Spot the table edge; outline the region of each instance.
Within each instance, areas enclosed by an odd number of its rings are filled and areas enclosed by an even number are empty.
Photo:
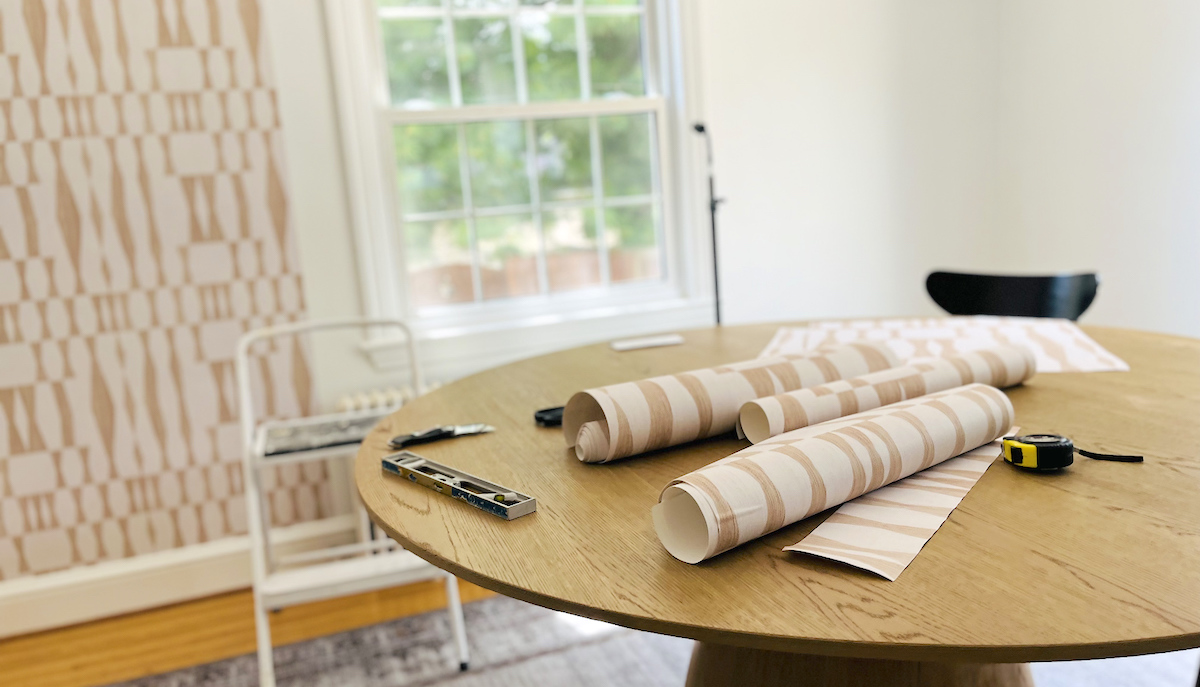
[[[416,542],[400,534],[377,514],[363,494],[356,468],[355,486],[362,504],[372,521],[403,547],[427,562],[464,580],[500,594],[546,608],[642,631],[734,646],[783,652],[851,658],[947,662],[952,663],[1015,663],[1113,658],[1200,648],[1200,632],[1111,642],[1041,645],[960,645],[884,642],[869,640],[835,640],[779,635],[767,635],[708,627],[600,609],[516,586],[481,574],[423,548]],[[1122,327],[1079,324],[1083,330],[1119,331],[1198,343],[1200,339],[1177,334]],[[361,459],[374,460],[362,452],[368,450],[365,442],[356,454],[355,465]],[[805,321],[780,323],[776,326],[805,326]],[[465,379],[487,373],[503,365],[468,375]],[[777,324],[769,322],[744,323],[749,326]],[[701,327],[690,331],[712,329]]]

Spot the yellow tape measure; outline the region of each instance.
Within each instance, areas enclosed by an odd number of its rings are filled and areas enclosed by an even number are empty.
[[[1076,448],[1071,439],[1060,435],[1044,434],[1034,434],[1004,438],[1002,442],[1004,460],[1014,466],[1033,471],[1044,472],[1059,470],[1070,466],[1073,462],[1073,455],[1077,452],[1092,459],[1121,462],[1143,462],[1143,456],[1097,453]]]

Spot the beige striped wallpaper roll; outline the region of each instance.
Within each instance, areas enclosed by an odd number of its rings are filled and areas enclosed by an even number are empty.
[[[853,344],[815,351],[808,355],[767,358],[586,390],[574,395],[565,406],[563,421],[564,434],[568,447],[574,447],[577,458],[586,462],[606,462],[731,431],[735,426],[741,405],[750,400],[848,377],[853,377],[894,367],[898,361],[886,347],[872,344]]]
[[[841,380],[751,401],[743,405],[739,418],[739,431],[753,443],[793,430],[904,400],[977,382],[998,387],[1008,387],[1024,382],[1036,372],[1036,361],[1032,351],[1022,346],[996,346],[968,353],[890,369],[858,377]]]
[[[1012,425],[1013,407],[1002,391],[986,385],[973,384],[774,437],[675,480],[665,488],[652,512],[656,530],[667,551],[684,562],[696,563],[995,440]]]

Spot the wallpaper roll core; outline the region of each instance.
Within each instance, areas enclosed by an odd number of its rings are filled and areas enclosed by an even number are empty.
[[[727,458],[676,479],[665,488],[652,512],[657,533],[665,548],[680,561],[696,563],[988,443],[998,438],[1012,426],[1013,408],[1006,396],[993,386],[974,384],[861,414],[849,416],[831,425],[804,428],[738,452]]]
[[[747,402],[740,411],[739,428],[752,443],[758,443],[768,438],[804,427],[913,398],[973,383],[981,383],[1003,388],[1022,383],[1036,373],[1036,360],[1033,351],[1023,346],[995,346],[989,348],[925,362],[897,367],[853,378],[841,380]]]
[[[572,397],[564,408],[563,429],[567,445],[575,449],[576,456],[583,462],[606,462],[731,431],[735,427],[741,406],[748,401],[848,377],[855,377],[897,366],[898,360],[885,345],[860,343],[819,350],[806,355],[766,358],[582,391]]]

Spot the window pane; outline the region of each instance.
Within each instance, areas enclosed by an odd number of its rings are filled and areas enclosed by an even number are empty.
[[[529,101],[575,100],[581,97],[580,79],[578,67],[575,19],[571,17],[552,16],[538,12],[526,12],[519,17],[524,44]]]
[[[539,176],[540,196],[543,202],[592,198],[592,185],[589,122],[587,118],[572,118],[535,121],[537,152],[536,164]]]
[[[511,103],[516,101],[516,90],[511,37],[507,19],[499,18],[463,19],[455,21],[456,45],[462,89],[463,104]]]
[[[585,0],[585,4],[590,5],[617,5],[636,6],[641,4],[639,0]]]
[[[429,108],[450,103],[448,72],[446,62],[444,26],[442,20],[396,20],[386,19],[381,21],[383,42],[387,66],[391,102],[396,106],[408,108]]]
[[[419,125],[397,126],[394,131],[394,143],[398,168],[397,176],[402,214],[408,215],[414,213],[460,209],[462,205],[461,182],[456,124],[442,125]]]
[[[417,307],[424,307],[473,301],[474,295],[467,225],[461,220],[444,220],[433,222],[410,222],[405,224],[404,230],[411,302]]]
[[[652,193],[651,146],[651,114],[638,114],[603,117],[598,119],[601,139],[604,191],[606,197],[613,197],[648,194]]]
[[[606,239],[609,249],[610,278],[612,282],[620,282],[656,278],[660,275],[659,255],[653,207],[647,205],[639,206],[607,208],[605,212]]]
[[[563,291],[601,284],[599,257],[596,248],[595,212],[589,208],[569,208],[560,210],[544,212],[542,220],[546,246],[546,259],[549,287],[550,291]]]
[[[519,4],[527,6],[570,6],[574,4],[574,0],[519,0]]]
[[[471,171],[473,205],[478,208],[528,204],[530,200],[529,179],[526,170],[526,155],[525,128],[521,121],[498,121],[469,124],[465,126]]]
[[[621,95],[639,96],[645,94],[641,49],[641,16],[588,16],[587,23],[592,92],[593,97]]]
[[[476,220],[477,243],[480,257],[480,275],[483,299],[492,299],[535,294],[539,292],[537,260],[538,240],[535,227],[529,214],[516,216],[480,217]]]

